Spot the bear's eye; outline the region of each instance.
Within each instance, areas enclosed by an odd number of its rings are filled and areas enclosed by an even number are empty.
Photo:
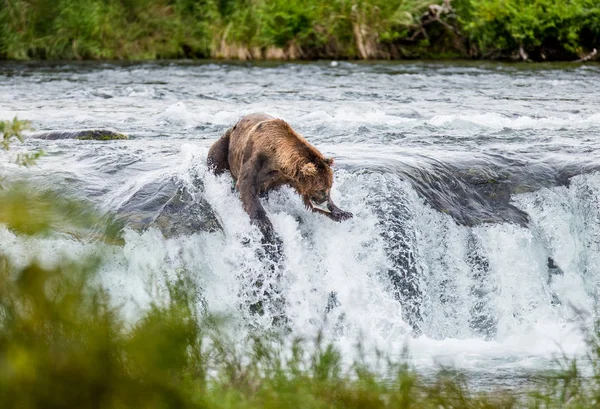
[[[318,192],[313,196],[313,199],[319,203],[322,203],[326,201],[327,199],[327,191],[323,190]]]

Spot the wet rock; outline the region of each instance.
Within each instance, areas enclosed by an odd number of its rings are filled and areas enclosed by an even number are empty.
[[[381,178],[374,192],[369,196],[369,200],[379,219],[380,234],[384,240],[386,254],[391,263],[386,272],[390,285],[390,290],[396,300],[402,304],[402,319],[412,327],[415,335],[421,334],[423,321],[421,310],[423,297],[422,280],[422,275],[417,266],[414,250],[415,244],[415,233],[411,227],[410,219],[412,215],[402,187],[394,180]]]
[[[547,259],[548,276],[547,283],[550,288],[554,277],[557,276],[564,276],[564,272],[561,267],[557,265],[555,261],[552,257],[548,256]],[[551,305],[556,306],[562,304],[558,295],[554,290],[551,290]]]
[[[419,195],[425,199],[427,203],[440,212],[448,214],[460,225],[473,226],[488,223],[512,223],[525,227],[530,223],[528,214],[511,203],[514,195],[560,186],[568,186],[572,177],[576,175],[600,171],[600,167],[583,161],[577,165],[569,165],[516,160],[495,155],[489,155],[460,160],[442,162],[425,156],[409,157],[408,162],[398,161],[371,167],[371,171],[395,174],[410,182]]]
[[[124,134],[109,130],[98,129],[94,130],[63,131],[55,131],[40,133],[32,135],[32,138],[48,140],[60,140],[64,139],[85,140],[107,141],[114,140],[127,140],[128,136]]]
[[[548,280],[550,283],[552,276],[564,276],[564,272],[556,263],[552,257],[547,257],[547,261],[548,273],[549,278]]]
[[[167,180],[159,180],[148,183],[144,185],[140,188],[116,210],[116,214],[123,224],[135,230],[141,231],[147,229],[157,216],[165,205],[176,193],[178,187],[176,179],[171,179]]]
[[[173,197],[165,204],[160,213],[151,224],[159,228],[166,237],[171,237],[179,235],[188,235],[203,231],[209,232],[220,231],[222,228],[210,204],[200,195],[193,196],[186,187],[179,187]]]
[[[158,228],[167,238],[183,235],[189,235],[203,231],[210,232],[222,230],[220,223],[210,205],[203,196],[203,187],[199,181],[196,186],[192,187],[193,193],[176,178],[148,183],[141,188],[117,210],[118,217],[128,226],[139,231],[154,227]]]
[[[479,239],[471,231],[468,237],[467,252],[467,264],[469,268],[472,281],[470,292],[474,299],[470,309],[469,325],[472,330],[489,340],[494,339],[497,333],[497,327],[498,323],[492,307],[493,303],[492,299],[494,291],[493,285],[490,279],[490,265]]]

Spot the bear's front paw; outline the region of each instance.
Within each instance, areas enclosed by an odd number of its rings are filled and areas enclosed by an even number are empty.
[[[331,219],[338,222],[341,222],[345,220],[349,219],[353,217],[353,213],[340,210],[331,213]]]

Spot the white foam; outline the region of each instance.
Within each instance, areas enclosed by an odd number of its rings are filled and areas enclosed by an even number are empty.
[[[450,127],[459,126],[464,123],[486,128],[497,129],[544,129],[575,128],[592,125],[600,125],[600,114],[588,115],[577,115],[573,114],[562,117],[533,117],[525,115],[510,117],[494,112],[481,113],[475,112],[470,114],[450,115],[436,115],[427,120],[428,125],[439,127]]]
[[[498,366],[519,370],[528,365],[536,365],[534,358],[550,359],[563,353],[570,356],[583,354],[583,336],[569,320],[573,316],[566,311],[567,302],[586,308],[592,308],[593,293],[589,292],[599,274],[590,270],[589,276],[576,279],[577,270],[565,267],[565,275],[549,286],[545,262],[554,247],[529,230],[513,225],[480,226],[473,231],[490,266],[486,278],[489,308],[497,319],[497,335],[491,340],[486,340],[469,326],[470,309],[478,299],[472,293],[473,286],[480,285],[470,272],[467,260],[468,228],[457,226],[448,216],[431,210],[404,181],[395,187],[403,189],[412,213],[408,228],[416,228],[415,254],[424,282],[424,335],[414,338],[409,327],[402,319],[402,307],[390,291],[385,273],[389,263],[379,231],[379,220],[366,203],[370,193],[365,184],[375,183],[374,176],[338,172],[332,195],[341,207],[355,213],[354,219],[339,224],[307,211],[295,192],[287,188],[272,195],[265,208],[285,246],[285,264],[279,267],[283,279],[278,284],[284,296],[293,336],[308,338],[323,330],[326,342],[333,342],[351,358],[359,341],[366,350],[378,349],[394,356],[400,356],[404,347],[408,347],[412,361],[421,368],[431,368],[440,363],[476,370]],[[255,275],[269,273],[269,266],[260,255],[260,236],[244,211],[228,175],[216,177],[207,172],[204,160],[206,149],[184,144],[181,149],[182,159],[179,171],[195,174],[204,181],[204,194],[222,222],[225,231],[166,239],[155,229],[141,233],[126,229],[124,248],[110,247],[110,262],[102,269],[101,280],[129,319],[133,319],[152,302],[160,302],[168,297],[166,283],[182,273],[190,276],[202,291],[204,305],[213,313],[234,317],[231,324],[235,335],[242,339],[248,325],[270,329],[272,316],[251,315],[246,306],[256,300],[248,291]],[[75,259],[89,253],[92,247],[63,237],[22,239],[4,229],[0,229],[3,252],[22,265],[34,253],[47,263],[56,263],[64,253]],[[526,206],[545,200],[546,205],[561,204],[552,195],[529,202],[525,194],[521,199]],[[553,240],[573,240],[572,233],[580,231],[561,228]],[[551,291],[558,292],[566,307],[551,305]],[[328,299],[333,292],[339,304],[326,314]],[[534,217],[539,229],[552,233],[552,226]],[[551,192],[563,199],[566,189],[558,188]],[[557,255],[557,263],[567,260]]]

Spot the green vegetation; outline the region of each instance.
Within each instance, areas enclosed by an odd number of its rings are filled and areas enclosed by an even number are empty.
[[[92,131],[82,131],[79,136],[77,136],[76,140],[96,140],[101,141],[122,140],[127,140],[128,136],[127,135],[111,131],[101,130],[94,130]]]
[[[521,48],[535,60],[556,59],[560,60],[571,59],[600,45],[600,4],[592,0],[567,0],[563,1],[545,0],[468,0],[460,3],[464,22],[464,30],[475,48],[488,55],[505,55]]]
[[[3,150],[9,150],[11,144],[16,140],[23,142],[22,132],[30,127],[28,121],[19,121],[16,117],[11,121],[0,121],[0,132],[2,135],[2,141],[1,139],[0,144]]]
[[[23,142],[22,132],[30,127],[29,121],[19,121],[16,117],[11,121],[0,121],[0,133],[3,137],[0,141],[0,147],[7,152],[13,142],[17,141]],[[34,164],[37,159],[44,155],[44,152],[42,150],[32,153],[22,153],[17,156],[16,163],[22,166],[30,166]],[[2,189],[2,179],[0,175],[0,189]]]
[[[351,59],[441,57],[510,58],[545,60],[570,60],[589,52],[600,44],[600,5],[592,0],[567,0],[563,2],[546,0],[204,0],[1,0],[0,5],[0,59],[121,59],[136,60],[172,58],[281,59],[347,58]]]

